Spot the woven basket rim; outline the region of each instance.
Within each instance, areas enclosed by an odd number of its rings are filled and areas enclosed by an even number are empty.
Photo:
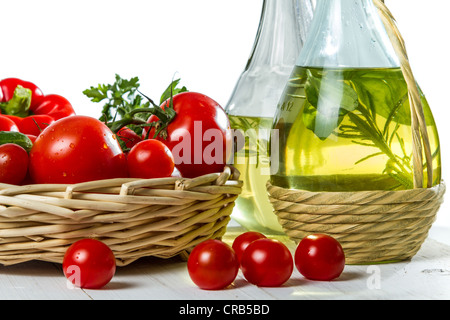
[[[268,181],[266,185],[269,198],[279,222],[288,237],[295,242],[299,242],[307,235],[318,233],[327,234],[340,241],[346,255],[346,264],[361,264],[409,259],[415,255],[427,237],[428,232],[436,218],[437,213],[442,203],[446,189],[443,179],[440,184],[430,188],[389,191],[380,190],[345,192],[314,192],[306,190],[288,189],[274,186]]]
[[[56,188],[60,189],[64,187],[68,189],[68,193],[81,190],[86,191],[100,187],[105,187],[111,185],[124,184],[126,188],[166,184],[170,185],[174,183],[178,185],[178,190],[192,188],[192,187],[203,184],[208,181],[216,181],[216,185],[223,185],[226,181],[231,180],[239,181],[240,176],[240,172],[232,165],[227,164],[224,168],[222,172],[211,173],[192,178],[177,176],[158,178],[152,178],[148,179],[144,178],[132,178],[128,177],[97,180],[93,180],[77,183],[70,184],[54,183],[49,183],[39,184],[35,183],[23,185],[15,185],[3,183],[0,183],[0,195],[19,193],[25,191],[34,191],[35,189],[44,190],[52,190]]]
[[[357,194],[364,195],[375,194],[387,196],[397,194],[397,195],[428,194],[433,195],[443,193],[445,193],[446,189],[446,182],[442,179],[440,183],[431,187],[425,188],[419,188],[396,190],[367,190],[345,191],[312,191],[304,189],[285,188],[278,186],[274,185],[268,180],[265,187],[285,192],[286,194],[299,193],[311,194],[312,195],[316,194],[318,195],[323,194],[323,195],[347,197]]]
[[[66,250],[73,242],[85,238],[95,238],[109,245],[116,257],[116,266],[125,266],[140,258],[150,256],[162,258],[170,258],[177,255],[186,256],[195,245],[210,238],[221,238],[226,231],[235,202],[242,190],[243,183],[239,179],[239,171],[228,164],[221,173],[215,173],[193,178],[129,179],[108,179],[69,185],[59,184],[49,184],[18,186],[0,184],[0,264],[9,265],[35,260],[61,263]]]

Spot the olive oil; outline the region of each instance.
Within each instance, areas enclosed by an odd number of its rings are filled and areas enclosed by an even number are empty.
[[[407,86],[400,68],[310,68],[297,66],[293,72],[280,101],[274,121],[274,129],[279,130],[279,146],[275,151],[280,155],[277,170],[271,174],[271,182],[275,185],[283,187],[316,191],[402,190],[413,188],[411,116]],[[441,177],[441,162],[437,129],[427,101],[421,92],[422,101],[433,155],[433,185],[439,184]]]
[[[282,234],[283,231],[273,211],[273,207],[269,201],[266,189],[266,184],[270,177],[270,169],[269,146],[270,136],[273,119],[269,118],[248,117],[236,116],[229,116],[230,122],[238,141],[234,158],[233,165],[240,171],[241,175],[240,179],[244,182],[242,193],[236,201],[236,205],[232,214],[232,218],[249,230],[258,231],[267,234]]]

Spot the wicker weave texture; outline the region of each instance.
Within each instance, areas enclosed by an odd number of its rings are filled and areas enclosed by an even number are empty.
[[[383,262],[394,260],[403,260],[413,257],[417,252],[424,241],[442,203],[446,188],[444,183],[432,188],[397,191],[324,192],[312,192],[300,190],[290,190],[274,186],[268,182],[267,187],[272,205],[280,223],[288,236],[297,243],[306,236],[313,233],[324,233],[332,236],[340,242],[346,255],[346,263],[355,264]]]
[[[95,238],[107,244],[115,254],[118,266],[124,266],[144,256],[152,256],[166,258],[186,253],[194,246],[200,242],[210,238],[220,238],[225,233],[235,201],[242,189],[242,182],[238,180],[240,174],[231,167],[227,167],[223,173],[211,174],[193,179],[168,178],[144,180],[140,179],[117,179],[89,182],[73,185],[34,185],[22,186],[0,185],[0,263],[6,265],[14,264],[32,260],[37,260],[61,263],[65,252],[72,243],[83,238]]]

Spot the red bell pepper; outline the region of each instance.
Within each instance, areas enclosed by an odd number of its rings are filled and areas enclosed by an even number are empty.
[[[75,115],[75,111],[69,101],[65,98],[57,94],[44,95],[42,91],[34,84],[30,82],[15,78],[8,78],[0,81],[0,105],[1,113],[15,122],[21,132],[25,134],[31,134],[36,136],[47,126],[55,121],[65,117]]]
[[[32,113],[36,115],[46,115],[50,116],[56,120],[70,116],[75,115],[75,112],[72,106],[68,100],[62,96],[54,94],[50,94],[44,96],[39,105],[38,104],[35,108],[31,107]]]
[[[8,78],[0,81],[0,88],[2,92],[3,96],[1,102],[9,102],[13,97],[18,86],[22,86],[24,88],[31,90],[31,98],[30,107],[33,109],[39,105],[44,95],[40,88],[39,88],[33,83],[19,79],[15,78]]]

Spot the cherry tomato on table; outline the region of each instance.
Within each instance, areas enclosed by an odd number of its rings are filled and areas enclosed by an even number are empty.
[[[233,242],[232,247],[235,252],[237,256],[239,261],[241,261],[242,255],[244,251],[248,246],[251,243],[256,240],[266,238],[266,236],[261,233],[253,231],[249,231],[239,235]]]
[[[28,154],[25,149],[16,144],[8,143],[6,144],[0,145],[0,183],[4,183],[17,185],[21,183],[25,178],[27,174],[28,170],[29,159]]]
[[[280,241],[272,239],[259,239],[250,243],[244,251],[241,258],[241,269],[243,274],[247,281],[258,286],[265,287],[277,287],[282,285],[291,277],[293,270],[293,261],[292,256],[288,248]]]
[[[112,251],[107,245],[100,241],[93,239],[83,239],[76,242],[69,247],[64,255],[62,267],[66,278],[76,286],[88,289],[98,289],[103,287],[110,282],[114,275],[116,270],[116,265],[114,253]]]
[[[174,170],[174,159],[171,152],[165,144],[157,140],[150,139],[139,142],[131,149],[127,156],[128,168],[130,177],[147,179],[154,178],[170,177]]]
[[[337,240],[330,236],[322,234],[312,234],[302,239],[297,248],[295,254],[295,263],[296,267],[305,278],[313,280],[330,281],[340,276],[344,269],[345,265],[345,255],[341,245]]]
[[[239,270],[239,263],[235,253],[231,247],[225,243],[219,240],[210,239],[203,242],[194,247],[189,256],[187,266],[190,277],[195,284],[202,289],[207,290],[217,290],[225,288],[231,284],[235,279]]]
[[[58,120],[44,130],[37,138],[30,152],[30,175],[35,183],[65,183],[69,184],[97,180],[128,177],[126,156],[122,151],[116,137],[106,125],[97,119],[86,116],[72,116]]]
[[[161,137],[155,138],[167,144],[174,157],[176,166],[180,173],[184,177],[191,178],[210,173],[222,172],[231,153],[231,146],[232,134],[230,124],[227,115],[221,106],[215,101],[203,94],[192,92],[184,92],[174,96],[172,100],[174,110],[177,114],[171,123],[167,126],[167,138]],[[159,120],[158,116],[153,115],[149,118],[148,123],[152,123]],[[164,109],[170,105],[170,98],[160,106]],[[154,137],[155,130],[153,127],[148,135],[149,139]],[[148,129],[144,129],[143,137],[147,137]]]

